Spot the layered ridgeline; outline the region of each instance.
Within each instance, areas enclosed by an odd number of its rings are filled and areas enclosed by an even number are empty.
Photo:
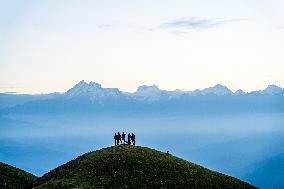
[[[19,169],[14,167],[0,162],[0,188],[3,189],[21,189],[28,188],[34,182],[37,177],[31,174]]]
[[[129,188],[208,188],[212,189],[217,188],[230,188],[234,189],[239,188],[255,188],[255,187],[232,177],[212,171],[195,164],[191,163],[168,154],[147,148],[127,145],[120,145],[103,149],[85,154],[51,171],[35,181],[32,188],[45,188]]]
[[[215,113],[247,113],[284,112],[284,89],[275,85],[269,85],[266,89],[247,93],[241,90],[233,92],[225,86],[220,85],[220,84],[200,90],[188,91],[179,90],[169,91],[160,89],[157,85],[149,86],[145,85],[138,87],[137,91],[130,93],[121,91],[116,88],[103,88],[100,84],[93,82],[88,83],[81,81],[70,89],[63,93],[55,93],[40,95],[0,94],[0,114],[37,113],[52,113],[85,112],[95,112],[104,113],[116,112],[148,113],[154,112],[157,113]]]

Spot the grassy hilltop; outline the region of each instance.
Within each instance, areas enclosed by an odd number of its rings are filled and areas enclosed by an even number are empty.
[[[212,189],[217,188],[237,189],[244,188],[255,188],[255,187],[235,178],[209,170],[200,166],[186,161],[168,154],[157,151],[149,148],[125,145],[120,145],[99,150],[85,154],[51,171],[35,181],[33,187],[38,189],[43,188],[195,188],[197,189],[208,188]]]
[[[32,184],[32,183],[37,177],[31,174],[19,169],[14,167],[0,162],[0,189],[23,189],[27,187]]]

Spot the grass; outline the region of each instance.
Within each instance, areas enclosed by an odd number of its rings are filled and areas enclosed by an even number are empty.
[[[33,181],[35,181],[37,177],[31,174],[19,169],[9,165],[0,162],[0,188],[7,189],[23,189],[29,187],[29,185],[31,185]]]
[[[38,189],[43,188],[74,188],[78,189],[83,188],[192,188],[199,189],[208,188],[212,189],[217,188],[237,189],[244,188],[255,188],[255,187],[232,177],[212,171],[195,164],[186,161],[168,154],[157,151],[149,148],[143,147],[124,145],[120,145],[103,149],[85,154],[51,171],[35,181],[33,187]]]

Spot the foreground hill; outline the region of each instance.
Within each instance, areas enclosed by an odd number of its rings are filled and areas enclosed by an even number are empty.
[[[10,189],[20,189],[27,188],[36,178],[37,177],[33,175],[17,168],[11,166],[0,162],[0,188]]]
[[[125,145],[120,145],[107,148],[85,154],[51,171],[40,178],[33,184],[34,188],[212,188],[230,188],[234,189],[239,188],[255,188],[255,187],[232,177],[212,171],[192,163],[183,160],[168,154],[147,148]]]

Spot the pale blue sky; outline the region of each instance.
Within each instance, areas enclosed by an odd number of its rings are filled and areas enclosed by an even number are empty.
[[[13,91],[24,93],[42,93],[67,90],[80,80],[100,82],[105,87],[116,87],[125,91],[133,91],[141,84],[156,84],[163,89],[192,89],[208,87],[218,83],[223,84],[234,90],[241,88],[246,91],[261,89],[272,83],[284,87],[284,0],[205,0],[103,0],[99,1],[91,0],[48,0],[0,0],[0,92]]]

